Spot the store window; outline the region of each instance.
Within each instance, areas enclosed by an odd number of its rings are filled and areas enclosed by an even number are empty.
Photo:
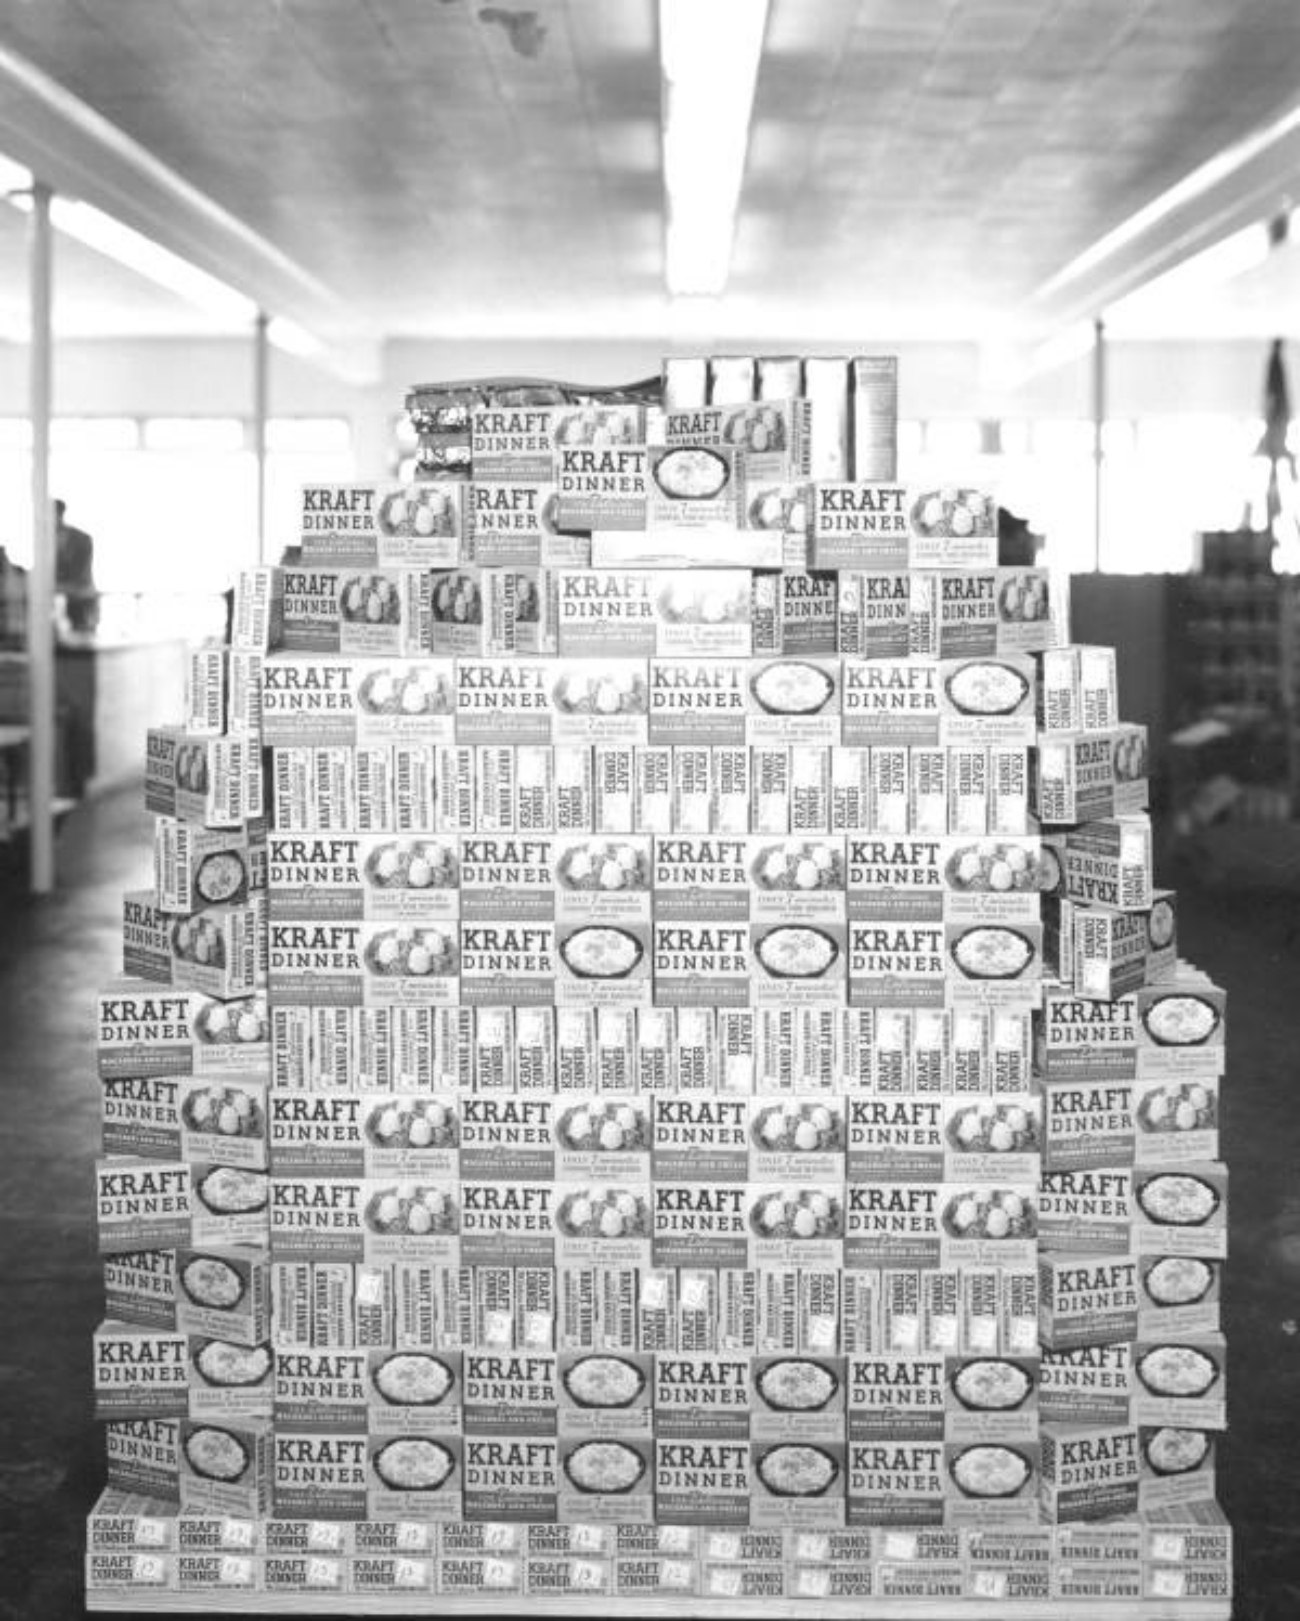
[[[69,520],[94,536],[96,582],[109,596],[219,596],[237,570],[258,561],[256,510],[257,483],[251,424],[237,417],[157,417],[153,418],[58,418],[51,426],[51,493],[66,500]],[[300,483],[311,478],[347,479],[354,476],[351,425],[341,418],[275,418],[267,428],[267,530],[273,553],[296,534],[296,504]],[[24,418],[0,419],[0,503],[6,516],[0,542],[20,565],[30,562],[30,423]]]

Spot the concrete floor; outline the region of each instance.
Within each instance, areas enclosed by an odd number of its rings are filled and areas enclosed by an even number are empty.
[[[60,834],[61,892],[38,904],[25,899],[19,883],[0,884],[0,1080],[8,1171],[0,1187],[0,1299],[8,1328],[0,1358],[0,1621],[66,1621],[82,1616],[82,1522],[102,1483],[101,1439],[91,1418],[90,1338],[101,1315],[101,1278],[94,1242],[91,1168],[99,1139],[91,993],[120,963],[121,891],[149,882],[149,827],[136,794],[118,794],[76,810]],[[1197,863],[1161,875],[1182,885],[1181,949],[1230,991],[1229,1054],[1224,1153],[1232,1169],[1232,1247],[1226,1307],[1232,1428],[1220,1455],[1221,1494],[1238,1534],[1238,1621],[1296,1621],[1300,1614],[1300,1109],[1287,1090],[1300,1082],[1300,866],[1284,842],[1272,870],[1250,869],[1259,887],[1192,889]]]

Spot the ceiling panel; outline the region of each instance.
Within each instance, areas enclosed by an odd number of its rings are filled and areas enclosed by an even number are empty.
[[[339,295],[359,330],[372,335],[483,331],[528,320],[577,333],[598,318],[644,328],[667,318],[662,276],[655,0],[542,0],[498,6],[463,0],[0,0],[0,45],[24,56]],[[1201,162],[1292,105],[1300,86],[1300,5],[1286,0],[773,0],[729,290],[740,308],[769,311],[771,328],[793,332],[810,301],[850,323],[892,318],[913,332],[939,311],[978,332],[1018,326],[1036,291],[1069,261]],[[90,300],[94,256],[77,264]]]

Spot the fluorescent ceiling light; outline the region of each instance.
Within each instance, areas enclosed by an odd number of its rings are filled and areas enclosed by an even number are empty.
[[[223,323],[239,327],[250,326],[259,312],[256,302],[195,265],[93,205],[54,194],[50,203],[51,226]],[[272,317],[268,324],[268,341],[282,350],[308,359],[324,354],[324,344],[298,323],[286,317]],[[0,194],[23,212],[30,213],[33,178],[28,170],[0,154]]]
[[[748,144],[749,128],[770,0],[658,0],[662,76],[663,160],[667,215],[665,238],[665,276],[669,293],[679,296],[720,294],[726,285]]]
[[[57,229],[220,320],[242,323],[252,322],[257,312],[256,304],[221,281],[94,206],[55,195],[51,203],[51,222]]]
[[[1296,107],[1259,131],[1224,149],[1136,212],[1066,265],[1038,289],[1037,297],[1048,296],[1114,255],[1179,208],[1199,200],[1245,166],[1263,155],[1300,129],[1300,107]]]

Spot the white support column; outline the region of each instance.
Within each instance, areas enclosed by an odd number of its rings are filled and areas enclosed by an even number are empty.
[[[264,563],[275,560],[267,558],[267,517],[266,486],[267,426],[269,395],[269,343],[268,339],[269,317],[260,309],[255,320],[254,343],[254,405],[253,428],[256,470],[257,534],[257,562]]]
[[[1105,462],[1103,437],[1107,406],[1107,352],[1104,320],[1099,317],[1094,320],[1094,332],[1092,382],[1094,481],[1094,548],[1093,571],[1100,572],[1104,529]]]
[[[55,885],[54,824],[55,753],[55,653],[54,634],[55,536],[49,482],[50,421],[52,405],[52,248],[50,218],[51,187],[39,181],[33,186],[29,249],[30,323],[29,404],[32,431],[31,474],[32,557],[28,606],[28,641],[31,705],[31,736],[29,753],[30,887],[39,896],[51,892]]]

